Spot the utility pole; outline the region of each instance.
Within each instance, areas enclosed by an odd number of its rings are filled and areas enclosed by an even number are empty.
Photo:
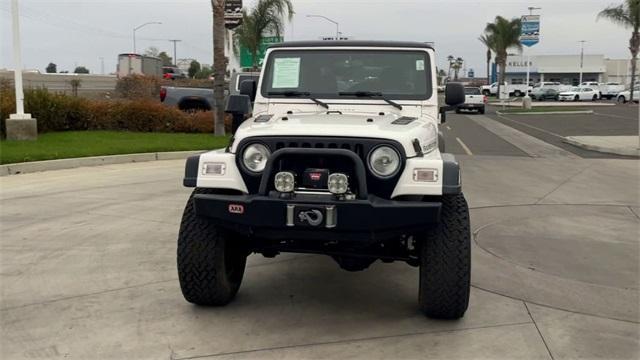
[[[172,39],[171,38],[170,42],[173,42],[173,56],[174,54],[173,61],[175,66],[177,66],[177,62],[176,47],[177,42],[179,42],[182,40]]]
[[[99,57],[100,63],[101,74],[103,75],[105,74],[104,69],[104,57]]]
[[[24,98],[22,74],[21,43],[20,36],[19,13],[19,7],[18,0],[11,0],[12,26],[12,30],[14,70],[14,79],[16,106],[16,114],[10,114],[9,119],[6,119],[6,134],[7,140],[37,140],[37,124],[36,119],[31,118],[30,114],[24,112]]]
[[[583,40],[582,40],[578,42],[582,43],[581,44],[580,63],[579,82],[579,86],[582,84],[583,80],[583,75],[584,55],[584,43],[587,41]]]

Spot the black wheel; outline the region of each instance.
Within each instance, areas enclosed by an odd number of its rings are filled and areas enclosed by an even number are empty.
[[[458,108],[456,108],[455,112],[456,114],[460,114],[461,112],[462,111]]]
[[[517,90],[514,92],[514,96],[517,97],[523,96],[522,95],[521,91]]]
[[[576,102],[580,100],[579,96],[577,94],[576,96],[575,94],[574,101],[576,101]]]
[[[483,90],[482,93],[484,96],[490,96],[491,94],[489,90]]]
[[[470,270],[471,262],[469,213],[468,206],[463,194],[443,196],[440,223],[421,239],[420,256],[419,299],[419,305],[423,313],[428,317],[442,319],[457,319],[463,316],[468,307],[470,287]]]
[[[184,211],[178,237],[177,264],[180,285],[184,298],[188,301],[198,305],[219,306],[226,305],[234,298],[241,284],[246,264],[247,253],[242,244],[241,239],[233,239],[230,233],[223,231],[207,220],[196,216],[193,204],[194,194],[211,193],[208,189],[195,189],[188,201]]]
[[[593,101],[597,101],[598,99],[598,95],[595,95],[594,93],[592,100]]]
[[[479,114],[485,114],[485,107],[481,107],[483,108],[479,108],[478,111]]]
[[[617,97],[617,102],[621,104],[622,104],[626,103],[626,99],[625,96],[621,95]]]

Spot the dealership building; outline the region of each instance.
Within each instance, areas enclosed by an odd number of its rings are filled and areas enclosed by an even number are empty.
[[[529,58],[530,81],[534,83],[545,81],[574,85],[579,84],[580,74],[580,55],[536,55]],[[630,59],[608,59],[603,55],[584,55],[582,69],[582,81],[614,82],[629,85],[631,78]],[[510,84],[522,84],[526,83],[527,61],[526,57],[518,55],[510,55],[507,60],[506,81]],[[492,80],[494,83],[497,79],[496,63],[492,67]]]

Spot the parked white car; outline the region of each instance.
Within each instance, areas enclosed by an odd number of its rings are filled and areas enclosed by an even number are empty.
[[[623,91],[625,90],[625,86],[621,84],[613,82],[611,82],[603,85],[601,85],[600,89],[601,97],[604,98],[608,99],[617,98],[618,94]]]
[[[629,101],[631,97],[630,90],[625,90],[619,93],[618,92],[616,99],[618,103],[625,103]],[[639,102],[640,100],[640,85],[636,85],[638,86],[634,86],[634,90],[633,99],[634,102]]]
[[[575,87],[568,91],[560,92],[559,97],[559,101],[581,101],[590,100],[594,101],[598,100],[599,96],[598,91],[592,88],[588,87]]]

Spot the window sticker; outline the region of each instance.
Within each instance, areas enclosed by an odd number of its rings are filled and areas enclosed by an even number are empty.
[[[296,58],[278,58],[274,59],[274,66],[272,88],[296,88],[299,86],[300,64],[300,57]]]
[[[420,60],[416,60],[416,70],[419,71],[424,71],[425,67],[425,63],[424,59],[418,59]]]

